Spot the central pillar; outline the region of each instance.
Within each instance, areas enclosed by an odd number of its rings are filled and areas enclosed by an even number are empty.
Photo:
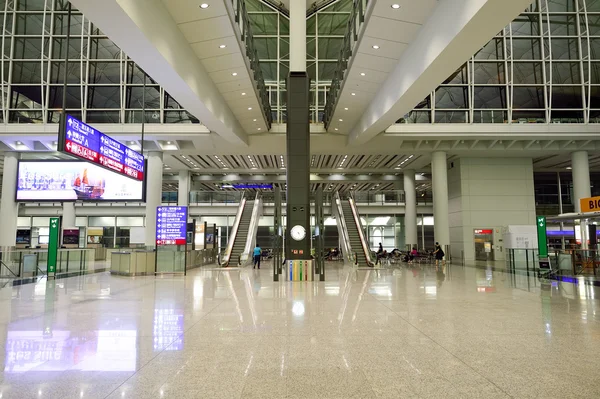
[[[162,183],[163,161],[163,154],[160,152],[148,152],[146,176],[146,203],[145,246],[149,248],[154,248],[156,245],[156,217],[157,207],[161,206],[162,198]]]
[[[63,203],[62,224],[62,228],[71,228],[76,226],[76,216],[75,205],[72,201]]]
[[[188,170],[183,170],[179,172],[178,187],[178,206],[189,206],[190,179],[190,174]]]
[[[287,83],[287,133],[286,137],[287,157],[287,201],[286,256],[286,260],[311,260],[311,238],[309,184],[310,162],[309,100],[309,79],[306,70],[306,13],[305,2],[294,1],[290,3],[290,71]]]
[[[417,247],[417,211],[415,179],[415,170],[404,170],[404,182],[405,204],[405,246]]]
[[[437,151],[432,154],[432,182],[433,200],[434,222],[434,239],[444,248],[445,245],[450,245],[449,220],[449,206],[448,183],[447,160],[447,156],[445,152]]]
[[[572,168],[573,190],[575,213],[581,213],[580,198],[591,198],[591,190],[589,166],[589,156],[587,151],[579,151],[572,153],[571,160]],[[582,219],[580,223],[581,239],[581,249],[588,249],[588,229],[586,221]]]
[[[4,172],[2,178],[2,193],[0,205],[0,219],[2,222],[2,226],[0,229],[0,248],[6,248],[14,247],[16,244],[16,235],[18,215],[18,204],[15,200],[16,196],[17,183],[17,174],[19,154],[14,152],[6,152],[4,158]]]

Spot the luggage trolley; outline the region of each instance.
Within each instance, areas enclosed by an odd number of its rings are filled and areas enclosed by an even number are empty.
[[[555,277],[558,271],[557,269],[552,267],[552,263],[549,257],[544,257],[546,258],[540,258],[538,264],[539,268],[538,269],[538,278],[550,278]]]

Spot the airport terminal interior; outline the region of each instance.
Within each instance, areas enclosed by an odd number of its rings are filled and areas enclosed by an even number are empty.
[[[0,366],[0,398],[600,398],[600,306],[600,253],[600,0],[0,0]]]

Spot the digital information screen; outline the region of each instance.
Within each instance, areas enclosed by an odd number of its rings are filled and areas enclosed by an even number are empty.
[[[142,181],[144,178],[144,159],[143,155],[120,143],[109,136],[102,133],[90,126],[67,114],[59,139],[59,150],[66,153],[96,164],[136,180]]]
[[[157,246],[164,245],[186,245],[187,241],[187,233],[188,211],[187,207],[183,206],[168,206],[166,207],[157,207],[156,242]]]
[[[18,166],[16,198],[17,202],[66,201],[144,201],[144,181],[134,181],[126,177],[86,162],[76,161],[20,161]]]

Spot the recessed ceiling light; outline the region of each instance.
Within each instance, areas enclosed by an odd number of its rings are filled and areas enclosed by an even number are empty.
[[[400,5],[398,4],[393,4],[392,3],[391,8],[395,9],[399,9],[400,7]]]
[[[225,44],[221,44],[219,47],[219,48],[223,49],[227,47]]]
[[[366,73],[362,72],[359,74],[362,76],[366,76]]]
[[[566,167],[567,170],[571,170],[573,168],[571,167]]]
[[[167,141],[167,144],[170,145],[171,143],[171,141]]]
[[[244,96],[247,94],[244,92],[242,92],[241,95]]]
[[[343,119],[339,119],[339,122],[343,122]]]
[[[248,110],[252,110],[252,107],[248,107]]]
[[[336,128],[335,127],[335,131],[338,131],[340,129]]]
[[[357,94],[355,93],[351,93],[352,96],[355,96]]]
[[[373,45],[372,48],[374,49],[378,49],[381,47],[378,45]]]
[[[18,145],[22,145],[22,142],[18,141],[15,143]]]
[[[259,131],[262,129],[260,127],[256,129]]]
[[[253,119],[253,122],[256,122],[257,120],[258,119]]]
[[[343,109],[347,111],[350,109],[347,107],[346,107]]]
[[[210,5],[206,3],[202,3],[200,6],[201,9],[205,9],[209,8]]]
[[[233,72],[232,75],[233,76],[237,76],[238,75],[237,72]]]

